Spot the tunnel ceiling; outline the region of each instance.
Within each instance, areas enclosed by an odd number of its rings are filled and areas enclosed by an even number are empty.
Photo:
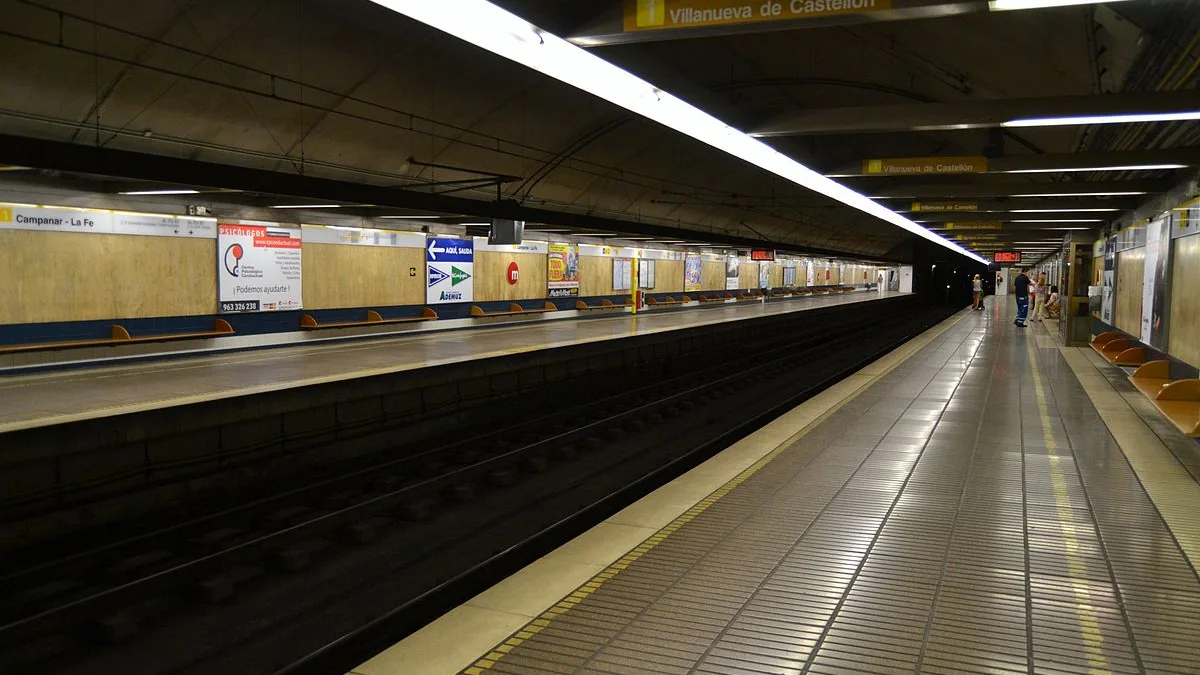
[[[509,199],[533,206],[851,253],[885,255],[905,242],[905,232],[785,182],[652,123],[361,0],[98,0],[94,2],[1,0],[3,38],[0,42],[0,133],[423,191],[453,190],[453,195],[485,200]],[[1192,37],[1200,2],[1138,1],[1112,5],[955,16],[658,41],[596,48],[599,53],[743,129],[754,130],[793,113],[831,108],[1194,89],[1197,46]],[[784,134],[768,142],[816,169],[828,172],[872,158],[942,155],[1027,156],[1179,147],[1197,143],[1194,123],[1109,129],[1070,127],[1016,130],[1003,135],[987,129],[920,131],[902,128],[864,133]],[[512,1],[503,5],[567,37],[617,9],[615,0]],[[977,175],[914,182],[959,184],[1004,197],[1004,186],[1085,180],[1170,179],[1162,171],[1097,175]],[[903,192],[910,179],[847,179],[865,193]],[[454,183],[482,177],[496,182]]]

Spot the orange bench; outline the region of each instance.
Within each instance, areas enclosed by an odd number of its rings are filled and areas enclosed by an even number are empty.
[[[131,336],[128,330],[118,324],[111,325],[109,338],[0,346],[0,354],[90,347],[192,339],[201,339],[233,335],[235,332],[230,324],[225,319],[215,319],[213,331],[208,331],[140,336]]]
[[[1091,341],[1091,346],[1107,360],[1115,365],[1124,366],[1138,366],[1148,362],[1151,352],[1147,347],[1135,339],[1123,337],[1118,333],[1111,332],[1099,335]]]
[[[1157,360],[1145,363],[1136,369],[1129,377],[1132,384],[1153,402],[1163,386],[1171,382],[1169,375],[1169,360]]]
[[[1186,435],[1194,437],[1200,437],[1200,379],[1188,379],[1176,381],[1163,385],[1153,399],[1155,404],[1165,417],[1169,420]]]
[[[376,310],[368,310],[366,321],[357,321],[326,323],[321,323],[309,314],[302,315],[300,321],[301,328],[305,330],[313,330],[394,324],[421,322],[439,319],[437,313],[433,309],[426,307],[422,309],[422,315],[417,317],[409,317],[384,319]]]
[[[681,302],[668,295],[664,300],[658,300],[651,296],[646,296],[646,304],[650,306],[659,305],[668,305],[679,304]]]
[[[589,305],[582,300],[577,300],[575,304],[575,310],[598,310],[624,308],[631,306],[630,303],[626,302],[620,304],[616,304],[607,299],[602,299],[600,305]]]
[[[557,307],[553,302],[546,301],[543,308],[537,309],[526,309],[516,303],[510,303],[510,307],[509,311],[503,312],[488,312],[477,305],[472,305],[470,310],[471,316],[476,318],[500,316],[508,316],[543,313],[556,311]]]

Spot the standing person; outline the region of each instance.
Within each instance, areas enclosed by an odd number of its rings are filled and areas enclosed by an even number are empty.
[[[1017,316],[1013,323],[1019,327],[1026,327],[1026,320],[1029,308],[1029,302],[1030,288],[1032,281],[1027,274],[1027,270],[1022,269],[1014,281],[1014,291],[1017,307]]]
[[[1034,299],[1033,320],[1037,321],[1041,321],[1044,315],[1047,296],[1046,289],[1047,278],[1044,274],[1039,276],[1037,281],[1034,286]]]
[[[983,294],[983,289],[982,280],[979,274],[975,274],[972,281],[973,291],[973,309],[978,310],[982,310],[983,308],[982,300]]]

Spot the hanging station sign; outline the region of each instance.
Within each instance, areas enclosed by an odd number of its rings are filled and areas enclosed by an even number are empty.
[[[988,169],[988,162],[986,157],[958,156],[947,156],[943,157],[925,157],[874,159],[863,160],[862,167],[862,175],[925,175],[986,173]]]
[[[994,262],[1000,264],[1017,264],[1021,263],[1021,253],[1018,251],[996,251],[994,254]]]
[[[626,0],[623,25],[625,32],[694,28],[804,19],[847,14],[862,14],[888,10],[893,6],[890,0]]]

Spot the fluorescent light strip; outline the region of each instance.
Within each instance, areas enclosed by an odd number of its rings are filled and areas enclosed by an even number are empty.
[[[1069,223],[1092,222],[1105,222],[1101,219],[1086,218],[1084,219],[1016,219],[1010,220],[1007,222],[1026,223]]]
[[[1059,213],[1082,212],[1114,212],[1122,210],[1117,208],[1060,208],[1058,209],[1012,209],[1007,211],[1013,213]]]
[[[998,11],[1021,10],[1080,5],[1118,2],[1123,0],[989,0],[989,7],[991,11]]]
[[[269,208],[280,209],[322,209],[341,208],[341,205],[337,204],[295,204],[291,205],[273,205]]]
[[[1104,167],[1084,167],[1037,169],[1026,169],[1010,170],[999,172],[1010,174],[1039,173],[1082,172],[1121,171],[1143,171],[1187,168],[1185,164],[1150,164],[1145,165],[1110,166]]]
[[[1200,111],[1185,111],[1187,112],[1106,115],[1017,119],[1005,122],[1000,126],[1013,128],[1103,124],[1200,120]]]
[[[199,190],[189,189],[165,189],[161,190],[131,191],[120,192],[121,195],[148,196],[151,195],[184,195],[199,194]]]
[[[697,108],[585,50],[537,27],[485,0],[371,0],[377,4],[575,87],[695,139],[785,179],[848,205],[983,263],[984,259],[937,235],[859,193],[820,174]]]
[[[385,215],[376,217],[380,219],[412,219],[416,220],[439,219],[445,217],[440,215]]]
[[[1142,191],[1120,191],[1116,192],[1102,192],[1080,193],[1027,193],[1010,195],[1011,197],[1022,198],[1051,197],[1085,197],[1092,196],[1097,197],[1120,196],[1136,196],[1148,194],[1148,192]]]

